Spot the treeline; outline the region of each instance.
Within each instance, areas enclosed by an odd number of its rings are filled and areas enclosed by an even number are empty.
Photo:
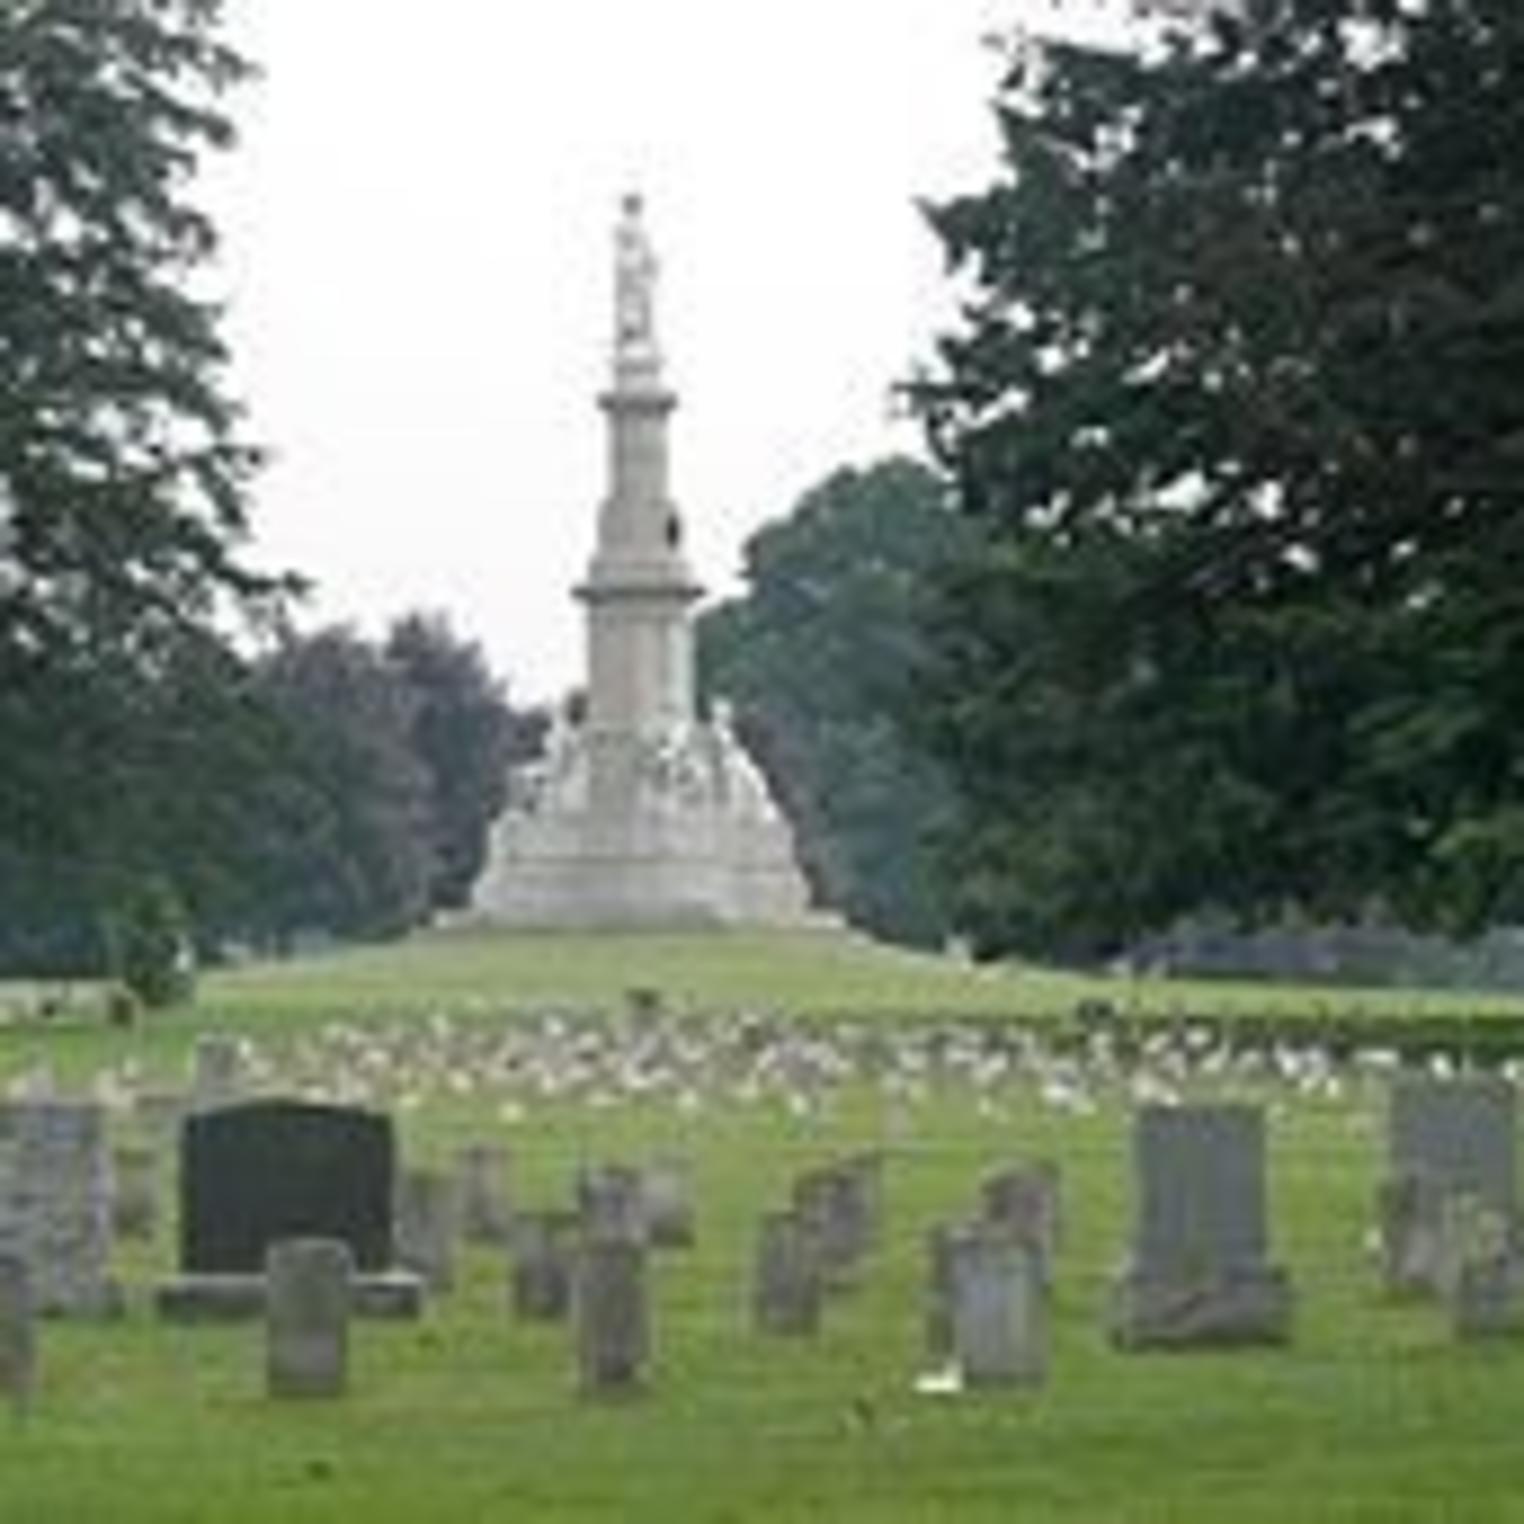
[[[168,933],[195,943],[204,959],[237,945],[277,952],[312,937],[369,938],[400,934],[440,912],[462,907],[482,864],[489,822],[503,805],[509,767],[537,747],[542,715],[513,707],[477,645],[457,635],[443,616],[414,614],[398,619],[377,643],[344,626],[284,636],[259,658],[242,665],[224,653],[216,695],[164,675],[142,766],[138,799],[130,777],[117,776],[122,829],[94,853],[72,855],[0,844],[0,969],[7,973],[72,974],[114,970],[134,936]]]

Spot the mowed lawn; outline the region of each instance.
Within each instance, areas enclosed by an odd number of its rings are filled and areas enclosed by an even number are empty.
[[[1267,1107],[1275,1252],[1298,1285],[1296,1338],[1287,1350],[1148,1355],[1114,1353],[1103,1336],[1108,1282],[1125,1244],[1129,1197],[1128,1116],[1144,1088],[1135,1069],[1091,1075],[1064,1060],[985,1077],[975,1027],[1017,1012],[1063,1014],[1096,994],[1157,1009],[1472,1011],[1466,998],[1090,983],[1032,972],[987,973],[831,938],[497,938],[459,934],[209,979],[197,1008],[111,1033],[89,1011],[0,1027],[0,1075],[8,1082],[46,1062],[71,1086],[160,1085],[181,1076],[197,1030],[238,1030],[275,1071],[313,1078],[316,1055],[363,1061],[369,1031],[420,1067],[418,1080],[390,1089],[407,1158],[443,1162],[467,1139],[500,1139],[512,1150],[515,1194],[532,1205],[564,1201],[579,1162],[681,1151],[694,1166],[699,1243],[653,1261],[655,1364],[645,1397],[604,1406],[577,1397],[567,1330],[514,1322],[497,1251],[468,1250],[459,1289],[414,1326],[357,1325],[350,1396],[337,1403],[272,1404],[265,1397],[258,1327],[178,1328],[155,1322],[147,1291],[173,1263],[172,1230],[119,1256],[133,1308],[121,1323],[45,1325],[40,1399],[26,1422],[0,1427],[0,1522],[267,1520],[1469,1520],[1524,1518],[1524,1342],[1457,1346],[1438,1307],[1393,1304],[1382,1294],[1366,1240],[1381,1161],[1385,1074],[1379,1067],[1271,1075],[1163,1053],[1143,1078],[1184,1095],[1245,1095]],[[705,1019],[811,1019],[824,1047],[869,1025],[934,1057],[908,1097],[863,1074],[800,1089],[723,1084],[649,1097],[597,1083],[508,1092],[468,1071],[495,1033],[600,1010],[612,1034],[627,988],[659,988],[705,1042]],[[919,1395],[925,1230],[968,1210],[982,1171],[1034,1153],[1056,1157],[1063,1170],[1065,1233],[1057,1268],[1051,1380],[1042,1392]],[[887,1148],[885,1237],[852,1292],[832,1300],[816,1341],[764,1339],[749,1327],[749,1271],[756,1220],[804,1166],[871,1145]],[[965,1056],[937,1069],[948,1042]]]

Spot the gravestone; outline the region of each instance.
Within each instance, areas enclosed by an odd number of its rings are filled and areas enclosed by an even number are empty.
[[[956,1240],[965,1229],[955,1224],[937,1223],[928,1230],[925,1241],[927,1270],[924,1311],[924,1342],[927,1361],[934,1366],[946,1365],[954,1359],[953,1318],[953,1263]]]
[[[795,1178],[792,1191],[793,1208],[808,1231],[815,1236],[826,1289],[841,1289],[850,1284],[852,1273],[870,1246],[874,1229],[873,1212],[874,1174],[859,1163],[833,1164],[808,1171]]]
[[[1514,1090],[1505,1078],[1488,1074],[1440,1080],[1416,1075],[1397,1080],[1391,1089],[1388,1118],[1388,1176],[1377,1189],[1383,1272],[1390,1291],[1441,1293],[1448,1250],[1444,1241],[1445,1202],[1455,1194],[1469,1197],[1505,1222],[1510,1252],[1517,1253],[1518,1232]]]
[[[578,1261],[575,1299],[580,1378],[583,1394],[591,1396],[633,1395],[643,1387],[649,1358],[650,1332],[646,1277],[646,1252],[643,1244],[625,1237],[607,1238],[585,1238]]]
[[[199,1112],[236,1104],[241,1099],[243,1062],[241,1045],[237,1039],[225,1034],[209,1033],[197,1038],[194,1049],[191,1089],[191,1110]]]
[[[466,1241],[479,1244],[502,1245],[507,1244],[512,1224],[512,1207],[508,1187],[509,1151],[501,1145],[479,1142],[463,1147],[458,1155],[461,1232]]]
[[[12,1255],[2,1255],[0,1259],[0,1393],[5,1394],[19,1413],[30,1406],[36,1382],[36,1339],[31,1277],[26,1261]]]
[[[1381,1180],[1376,1193],[1383,1281],[1388,1290],[1396,1293],[1435,1292],[1441,1288],[1446,1272],[1445,1204],[1450,1194],[1442,1178],[1425,1170],[1409,1169]]]
[[[271,1397],[335,1397],[343,1394],[347,1383],[348,1326],[353,1259],[348,1244],[335,1239],[301,1238],[276,1241],[269,1246],[266,1263],[267,1392]]]
[[[121,1290],[110,1277],[112,1184],[104,1111],[97,1103],[34,1099],[0,1106],[0,1252],[20,1259],[30,1267],[32,1301],[40,1314],[111,1315],[121,1310]]]
[[[156,1233],[159,1217],[159,1163],[157,1151],[147,1143],[119,1144],[113,1151],[112,1223],[116,1236],[123,1239],[151,1240]]]
[[[975,1388],[1013,1384],[1041,1384],[1046,1378],[1048,1359],[1048,1306],[1039,1252],[997,1225],[979,1224],[953,1234],[950,1239],[951,1331],[952,1359],[965,1387]]]
[[[188,1095],[183,1089],[149,1088],[137,1092],[133,1101],[133,1110],[143,1132],[152,1146],[178,1147],[180,1129],[190,1106]]]
[[[291,1238],[337,1239],[348,1246],[355,1270],[351,1292],[355,1311],[369,1315],[410,1317],[421,1310],[422,1284],[416,1275],[393,1266],[393,1225],[395,1146],[392,1125],[386,1116],[359,1110],[287,1100],[264,1100],[194,1114],[182,1130],[180,1177],[180,1277],[159,1288],[158,1305],[163,1315],[183,1318],[256,1315],[265,1305],[265,1260],[270,1245]]]
[[[615,1164],[604,1164],[581,1169],[577,1182],[577,1204],[584,1230],[589,1236],[604,1239],[622,1238],[635,1243],[646,1243],[650,1235],[642,1173],[633,1167]]]
[[[793,1336],[810,1336],[818,1331],[823,1289],[818,1238],[793,1210],[765,1213],[759,1225],[753,1287],[754,1325],[762,1332]]]
[[[534,1321],[558,1321],[567,1317],[571,1308],[581,1234],[580,1215],[569,1210],[522,1212],[516,1215],[512,1233],[511,1300],[515,1316]]]
[[[1040,1160],[992,1174],[981,1183],[982,1219],[1004,1230],[1018,1242],[1031,1248],[1037,1254],[1045,1285],[1051,1283],[1053,1261],[1057,1250],[1060,1218],[1058,1168],[1052,1161]]]
[[[1129,1257],[1114,1286],[1112,1337],[1125,1348],[1282,1342],[1289,1336],[1292,1296],[1288,1275],[1268,1260],[1263,1116],[1255,1107],[1227,1104],[1143,1108],[1133,1122],[1134,1228]]]
[[[647,1165],[641,1173],[639,1186],[648,1241],[654,1249],[671,1249],[692,1247],[695,1239],[691,1172],[685,1161],[672,1158],[660,1158]]]
[[[458,1190],[457,1181],[435,1170],[412,1167],[403,1169],[398,1180],[395,1208],[395,1258],[398,1265],[419,1275],[432,1292],[446,1292],[454,1287],[455,1244],[459,1225]]]

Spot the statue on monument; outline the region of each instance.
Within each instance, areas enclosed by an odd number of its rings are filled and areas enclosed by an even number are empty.
[[[632,193],[622,198],[620,219],[615,233],[615,321],[616,347],[621,352],[654,353],[656,347],[654,313],[654,290],[658,272],[658,262],[642,222],[642,197]]]

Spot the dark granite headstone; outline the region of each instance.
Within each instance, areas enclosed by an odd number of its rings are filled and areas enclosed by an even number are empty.
[[[229,1107],[188,1117],[182,1133],[181,1184],[181,1263],[186,1274],[262,1274],[269,1246],[283,1239],[319,1237],[345,1242],[359,1271],[384,1271],[391,1265],[395,1146],[391,1121],[382,1115],[350,1109],[276,1100]]]

